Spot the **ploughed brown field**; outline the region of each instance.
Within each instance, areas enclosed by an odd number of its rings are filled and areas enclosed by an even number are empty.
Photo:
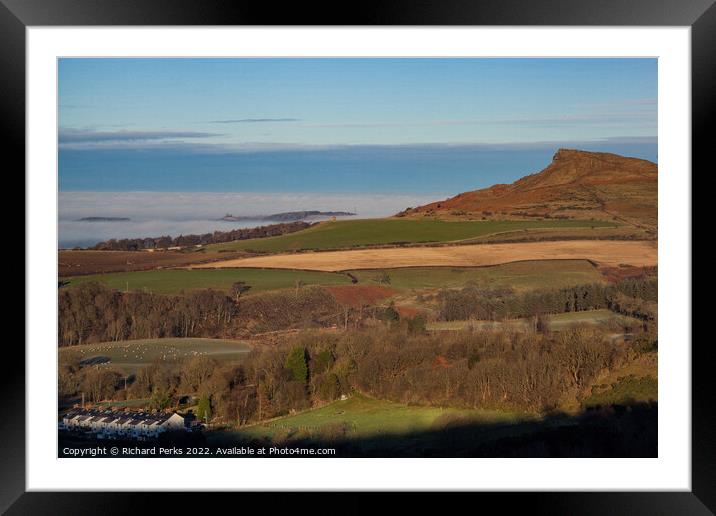
[[[339,285],[335,286],[329,286],[323,287],[333,295],[340,304],[357,308],[368,305],[375,305],[381,301],[396,294],[396,290],[392,288],[384,286],[362,285]]]
[[[115,272],[125,272],[155,269],[165,267],[179,267],[208,261],[239,257],[246,254],[239,251],[230,253],[224,252],[179,252],[167,251],[157,252],[135,251],[105,251],[83,250],[58,251],[58,272],[60,277],[74,276]]]
[[[373,249],[285,254],[225,260],[190,266],[196,268],[256,267],[299,269],[325,271],[338,271],[354,269],[373,269],[424,266],[484,266],[528,260],[588,259],[600,266],[617,267],[623,264],[639,267],[656,266],[658,255],[656,241],[612,241],[577,240],[571,241],[540,242],[424,247]]]

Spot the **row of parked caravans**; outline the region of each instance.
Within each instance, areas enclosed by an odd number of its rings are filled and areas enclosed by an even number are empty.
[[[64,416],[60,425],[60,430],[78,430],[93,433],[99,438],[128,438],[141,440],[154,439],[164,432],[169,431],[185,430],[185,422],[183,417],[175,413],[171,414],[156,414],[75,409]]]

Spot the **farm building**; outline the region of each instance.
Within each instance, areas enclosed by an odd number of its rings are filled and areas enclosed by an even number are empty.
[[[60,429],[85,431],[95,435],[99,438],[126,438],[142,440],[157,438],[161,434],[167,431],[173,431],[186,430],[185,419],[178,414],[154,414],[142,412],[130,412],[75,409],[64,416],[60,425]]]

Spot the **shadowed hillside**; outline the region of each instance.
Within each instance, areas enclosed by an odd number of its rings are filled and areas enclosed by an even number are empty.
[[[526,176],[511,184],[500,184],[484,189],[462,193],[449,199],[406,210],[400,214],[404,216],[431,215],[486,215],[492,218],[514,218],[549,217],[608,220],[613,219],[628,223],[654,228],[657,224],[657,165],[645,160],[625,157],[613,154],[564,149],[558,149],[550,165],[540,172]]]
[[[336,454],[325,457],[551,457],[655,457],[659,454],[657,428],[658,406],[655,402],[605,406],[572,415],[556,413],[537,421],[513,423],[480,423],[446,419],[437,422],[431,429],[400,434],[381,434],[368,437],[352,438],[345,435],[345,428],[339,425],[332,428],[329,434],[321,436],[302,434],[277,440],[256,438],[218,431],[206,433],[183,434],[171,433],[163,434],[158,442],[124,441],[112,440],[111,445],[119,447],[120,453],[102,458],[127,457],[125,449],[154,448],[172,446],[187,447],[188,456],[207,456],[193,454],[192,449],[202,451],[212,457],[237,458],[242,455],[216,453],[217,448],[267,448],[268,453],[260,457],[302,457],[301,453],[294,455],[271,451],[282,449],[307,449],[334,448]],[[59,457],[67,456],[65,448],[90,449],[98,445],[96,440],[78,438],[62,432],[59,437]],[[154,456],[165,457],[170,456],[160,453]],[[257,457],[255,453],[247,457]]]

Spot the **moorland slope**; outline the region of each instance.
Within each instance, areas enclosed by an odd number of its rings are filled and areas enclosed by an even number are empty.
[[[548,166],[540,172],[526,176],[510,184],[498,184],[488,188],[461,193],[449,199],[406,210],[398,215],[404,216],[449,215],[486,215],[499,218],[532,217],[555,217],[575,219],[615,220],[649,228],[657,228],[657,165],[650,161],[613,154],[566,149],[559,149]]]

